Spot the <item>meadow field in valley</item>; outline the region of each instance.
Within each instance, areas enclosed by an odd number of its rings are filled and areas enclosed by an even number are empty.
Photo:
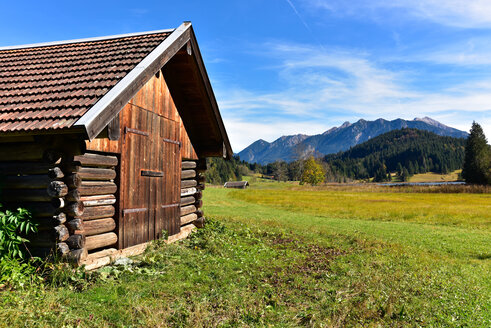
[[[454,171],[447,174],[442,174],[430,172],[424,173],[416,174],[411,177],[410,176],[409,182],[434,182],[453,181],[457,181],[461,180],[460,175],[462,171],[461,169]]]
[[[489,192],[474,193],[440,192],[436,189],[379,187],[371,186],[300,186],[290,183],[264,182],[251,182],[251,189],[236,190],[210,186],[204,192],[205,213],[209,221],[206,227],[192,234],[188,240],[170,245],[156,242],[145,254],[124,265],[106,267],[90,274],[55,270],[44,276],[45,281],[0,292],[0,326],[135,327],[259,327],[263,326],[282,327],[379,327],[425,326],[440,327],[491,327],[491,196]]]

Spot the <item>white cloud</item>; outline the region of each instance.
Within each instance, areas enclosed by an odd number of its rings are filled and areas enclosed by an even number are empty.
[[[352,122],[360,118],[369,119],[383,118],[388,119],[402,118],[409,119],[416,117],[430,116],[448,125],[468,131],[474,119],[483,126],[486,134],[491,140],[491,78],[454,84],[444,89],[425,90],[411,85],[407,74],[386,69],[372,60],[368,54],[342,50],[332,51],[327,54],[318,48],[305,45],[278,43],[270,43],[259,48],[271,50],[266,55],[277,59],[277,65],[271,68],[278,78],[277,92],[266,92],[226,88],[216,89],[220,106],[234,150],[239,151],[254,141],[261,138],[271,142],[282,135],[303,133],[311,135],[323,132],[333,126],[338,126],[347,120]]]
[[[224,120],[226,127],[227,133],[230,139],[234,152],[238,153],[256,140],[261,139],[271,142],[283,135],[304,134],[312,135],[321,133],[326,130],[324,122],[295,122],[282,120],[270,121],[263,121],[251,122],[251,121],[238,118],[226,118],[225,116]]]
[[[305,0],[304,2],[309,6],[317,9],[321,8],[336,13],[359,16],[365,16],[370,15],[374,17],[379,17],[384,10],[399,10],[400,14],[396,17],[414,17],[434,22],[443,25],[464,28],[487,28],[491,27],[491,1],[487,0],[394,0],[390,1],[384,0],[352,0],[348,1],[340,0]],[[384,19],[390,19],[390,16],[383,15]]]
[[[434,44],[424,47],[419,47],[416,51],[406,50],[403,56],[386,56],[383,60],[387,62],[406,62],[425,63],[441,65],[454,65],[457,67],[469,68],[476,67],[482,67],[486,66],[491,67],[491,42],[490,38],[478,37],[472,37],[465,39],[452,41],[444,44]]]

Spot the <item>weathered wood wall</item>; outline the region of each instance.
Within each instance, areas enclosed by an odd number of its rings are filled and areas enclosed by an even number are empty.
[[[119,232],[122,239],[119,247],[124,248],[143,243],[158,238],[164,229],[170,236],[179,232],[179,196],[180,166],[179,127],[177,122],[160,116],[153,112],[132,105],[124,110],[124,123],[125,129],[122,155],[121,178],[121,190],[120,199],[121,215]]]
[[[106,130],[100,137],[90,142],[86,142],[88,150],[100,152],[121,154],[119,204],[119,210],[116,216],[118,229],[118,248],[125,248],[158,238],[164,229],[170,235],[177,234],[180,230],[179,213],[181,159],[198,159],[162,74],[158,73],[150,81],[145,84],[123,109],[113,123],[112,127],[118,126],[120,137],[116,140],[110,140],[112,134],[110,130]]]
[[[87,152],[82,155],[76,156],[67,160],[64,166],[72,176],[76,176],[80,183],[72,186],[69,206],[83,208],[83,211],[77,213],[72,211],[68,213],[67,225],[70,235],[67,242],[71,249],[77,249],[82,255],[81,260],[85,259],[87,254],[115,245],[118,239],[116,232],[117,222],[116,218],[117,196],[117,170],[119,162],[117,156]]]
[[[192,145],[177,109],[175,105],[163,76],[159,73],[143,86],[141,90],[130,100],[118,117],[121,135],[124,133],[124,127],[125,115],[136,107],[144,110],[151,111],[164,118],[177,122],[180,128],[177,140],[181,143],[181,158],[188,159],[197,160],[198,157]],[[92,142],[87,141],[87,150],[116,153],[121,153],[122,149],[122,140],[110,140],[105,133],[101,135],[101,138],[94,139]]]

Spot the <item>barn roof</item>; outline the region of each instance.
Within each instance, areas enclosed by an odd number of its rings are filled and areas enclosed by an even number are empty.
[[[89,139],[95,138],[149,79],[162,69],[172,95],[193,144],[200,156],[232,156],[231,148],[191,25],[188,21],[175,29],[112,36],[0,48],[0,134],[25,134],[56,133],[60,131],[83,133]],[[202,122],[192,122],[198,118]]]
[[[240,188],[244,187],[249,186],[249,185],[248,181],[228,181],[230,182],[226,182],[224,185],[225,188]]]
[[[112,88],[119,82],[158,45],[169,36],[170,31],[165,32],[103,39],[69,41],[0,49],[0,131],[45,130],[66,128],[72,126]]]

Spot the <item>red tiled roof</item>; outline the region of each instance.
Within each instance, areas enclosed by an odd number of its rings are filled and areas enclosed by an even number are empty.
[[[110,39],[15,49],[0,50],[0,132],[43,130],[69,128],[79,119],[99,100],[153,50],[170,35],[170,31],[161,33],[147,34]]]

